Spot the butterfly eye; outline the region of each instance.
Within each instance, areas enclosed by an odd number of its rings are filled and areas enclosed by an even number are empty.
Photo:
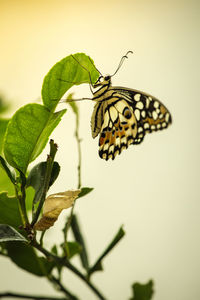
[[[109,81],[111,77],[108,75],[103,78],[107,81]]]
[[[130,119],[132,115],[132,114],[129,108],[127,107],[125,107],[123,111],[123,115],[126,119]]]

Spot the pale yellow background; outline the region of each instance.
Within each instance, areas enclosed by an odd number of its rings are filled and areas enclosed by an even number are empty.
[[[84,232],[87,238],[91,261],[95,259],[123,223],[127,234],[117,247],[104,261],[105,273],[96,273],[93,280],[110,300],[126,300],[131,294],[130,285],[135,281],[145,282],[151,278],[155,280],[155,300],[200,300],[200,247],[199,146],[200,95],[199,80],[199,59],[200,49],[199,45],[200,7],[198,0],[178,1],[155,0],[117,1],[16,1],[0,1],[0,90],[13,104],[13,111],[24,104],[35,101],[39,98],[43,77],[55,62],[72,53],[84,52],[91,56],[102,73],[113,73],[117,67],[120,59],[128,50],[133,50],[134,55],[130,56],[113,80],[113,84],[136,88],[150,93],[162,100],[171,111],[173,118],[173,124],[168,130],[147,136],[140,146],[132,146],[114,161],[105,162],[98,157],[98,141],[92,139],[90,129],[90,119],[93,107],[91,102],[81,102],[81,130],[83,158],[82,184],[96,188],[87,198],[83,198],[77,203],[76,210],[80,217]],[[74,118],[70,109],[52,136],[59,145],[57,159],[62,168],[61,175],[50,192],[62,191],[70,188],[76,188],[77,182],[76,166],[77,162],[77,154],[74,136]],[[45,279],[38,278],[20,270],[8,260],[0,257],[0,291],[6,290],[30,293],[56,294]],[[97,299],[85,286],[67,271],[64,275],[66,285],[85,300]],[[61,240],[61,229],[64,213],[45,239],[49,246]],[[88,86],[74,88],[77,97],[91,96]],[[48,147],[38,160],[45,159]],[[66,106],[60,105],[60,109]]]

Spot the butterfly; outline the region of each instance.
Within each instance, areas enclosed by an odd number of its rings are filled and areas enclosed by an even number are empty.
[[[99,156],[103,159],[107,160],[110,159],[114,160],[116,156],[131,145],[137,145],[141,143],[147,133],[149,133],[167,128],[172,122],[172,118],[170,113],[166,107],[156,98],[143,92],[129,88],[112,86],[111,81],[111,77],[114,76],[121,66],[128,53],[133,51],[128,51],[126,55],[123,56],[117,69],[113,75],[104,76],[100,75],[98,79],[92,87],[94,88],[93,96],[92,100],[96,102],[94,108],[91,119],[91,125],[92,137],[95,138],[99,135]]]

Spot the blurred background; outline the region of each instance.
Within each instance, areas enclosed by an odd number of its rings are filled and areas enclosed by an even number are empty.
[[[91,263],[95,260],[115,234],[122,223],[127,235],[104,261],[105,272],[99,272],[94,275],[94,281],[109,299],[117,300],[128,299],[131,295],[131,284],[136,281],[144,283],[152,278],[155,282],[155,300],[177,300],[200,299],[200,234],[199,159],[199,119],[200,103],[199,99],[200,5],[199,0],[138,0],[82,1],[52,0],[46,1],[0,0],[0,91],[11,103],[11,114],[22,105],[32,102],[38,101],[44,76],[55,63],[71,53],[84,52],[92,57],[98,69],[104,74],[111,74],[115,71],[122,56],[130,49],[134,52],[113,79],[113,84],[141,90],[156,96],[166,105],[172,114],[173,124],[167,130],[146,136],[143,143],[138,146],[131,146],[113,161],[103,161],[98,156],[98,141],[91,138],[90,122],[93,106],[91,102],[83,101],[80,105],[81,120],[80,125],[80,134],[82,138],[82,186],[94,187],[94,191],[77,202],[76,208],[88,245]],[[61,175],[50,192],[63,191],[77,186],[77,150],[74,136],[75,120],[70,107],[52,136],[59,146],[57,160],[61,166]],[[19,269],[7,259],[0,257],[0,291],[12,291],[24,293],[42,293],[52,295],[57,294],[45,279],[33,276]],[[97,298],[75,277],[69,271],[63,275],[67,286],[85,299],[92,300]],[[45,240],[49,248],[54,242],[60,243],[62,236],[62,221],[66,216],[66,211],[47,235]],[[74,87],[75,97],[91,97],[88,85]],[[48,146],[38,160],[45,160]],[[58,109],[63,109],[66,105],[61,103]],[[80,263],[75,259],[74,264]]]

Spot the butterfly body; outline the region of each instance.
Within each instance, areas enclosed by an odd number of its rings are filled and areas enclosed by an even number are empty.
[[[142,92],[128,88],[120,87],[113,87],[111,84],[111,76],[100,76],[96,83],[93,86],[95,90],[93,94],[93,100],[96,102],[94,108],[91,120],[92,137],[94,138],[100,134],[99,143],[99,153],[100,157],[107,160],[111,158],[113,159],[131,144],[140,144],[143,140],[146,133],[150,133],[154,131],[161,130],[168,127],[172,120],[169,112],[167,109],[159,100],[152,96]]]

